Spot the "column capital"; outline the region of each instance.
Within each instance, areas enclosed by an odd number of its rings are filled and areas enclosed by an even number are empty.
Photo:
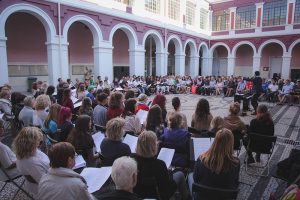
[[[264,3],[265,2],[258,2],[260,3],[255,3],[256,7],[258,8],[259,7],[263,7]]]
[[[229,10],[231,12],[236,12],[237,7],[230,7]]]
[[[287,3],[296,3],[296,0],[287,0]]]

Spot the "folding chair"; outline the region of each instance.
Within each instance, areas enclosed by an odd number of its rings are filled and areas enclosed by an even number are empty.
[[[1,173],[3,173],[7,178],[8,179],[4,181],[5,183],[3,187],[1,188],[0,193],[4,190],[5,186],[9,183],[11,183],[17,187],[18,189],[16,193],[14,195],[12,199],[16,199],[15,198],[19,192],[20,190],[27,196],[31,199],[33,200],[34,198],[26,191],[22,188],[23,184],[24,186],[25,178],[22,182],[20,186],[17,182],[14,181],[17,179],[22,177],[22,175],[17,176],[13,178],[11,178],[3,168],[0,162],[0,167]]]
[[[107,127],[103,126],[97,124],[94,124],[96,132],[97,131],[101,131],[99,132],[105,133],[106,132],[106,128]]]
[[[250,133],[249,135],[248,133],[249,141],[248,139],[247,151],[263,154],[267,154],[268,156],[267,163],[263,166],[255,166],[258,168],[263,168],[267,167],[267,172],[265,175],[264,172],[260,173],[253,173],[249,172],[248,167],[248,161],[247,163],[248,158],[248,154],[247,152],[245,157],[246,165],[245,169],[247,173],[248,174],[252,175],[256,175],[264,177],[267,177],[269,174],[269,164],[271,157],[273,153],[274,147],[276,143],[277,137],[275,136],[267,136],[254,133]]]
[[[206,186],[201,184],[193,183],[192,188],[193,195],[194,193],[202,199],[209,200],[221,200],[219,199],[225,200],[229,200],[236,199],[239,191],[238,189],[225,189],[217,188]],[[197,199],[199,198],[194,198]]]
[[[209,138],[213,137],[213,133],[207,130],[202,130],[196,129],[192,127],[188,127],[188,132],[192,134],[191,135],[194,137],[203,138]]]
[[[233,131],[234,141],[234,146],[233,148],[237,155],[238,158],[239,155],[241,150],[242,144],[242,133],[240,131],[236,130]]]

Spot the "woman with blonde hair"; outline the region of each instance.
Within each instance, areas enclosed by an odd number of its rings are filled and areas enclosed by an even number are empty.
[[[39,150],[38,148],[40,144],[43,140],[43,135],[39,128],[33,127],[24,127],[19,133],[16,137],[13,142],[12,147],[17,157],[16,165],[21,174],[25,176],[25,187],[27,191],[31,193],[34,197],[37,195],[38,189],[38,184],[42,176],[48,172],[49,166],[49,160],[48,156]]]
[[[62,106],[56,103],[52,105],[51,104],[49,111],[49,113],[45,120],[44,124],[42,128],[43,131],[53,139],[57,140],[57,141],[59,140],[59,136],[57,133],[58,127],[58,123],[59,113],[61,109]],[[49,141],[46,142],[49,144],[51,144],[51,142]]]
[[[189,181],[190,191],[193,182],[203,185],[223,189],[237,189],[239,182],[239,177],[240,163],[239,159],[233,156],[234,151],[233,148],[234,139],[233,135],[231,131],[225,128],[223,128],[217,132],[216,136],[210,148],[197,159],[194,170],[194,173],[189,175]],[[199,200],[199,197],[194,198]]]
[[[210,124],[210,129],[209,129],[210,131],[213,135],[214,137],[215,135],[218,131],[224,127],[224,119],[222,117],[218,116],[214,118],[213,118]]]
[[[42,127],[47,116],[48,116],[49,108],[51,105],[51,101],[49,96],[42,94],[44,95],[40,95],[36,98],[34,108],[35,106],[35,110],[33,114],[33,125],[37,126]]]
[[[173,177],[170,177],[166,164],[162,161],[156,158],[157,152],[157,138],[156,134],[152,131],[144,131],[139,135],[136,150],[136,154],[131,155],[137,161],[138,165],[138,174],[137,183],[134,189],[134,192],[143,198],[154,198],[158,199],[158,195],[161,200],[170,199],[175,192],[177,187],[178,192],[182,195],[182,199],[187,199],[188,194],[183,173],[179,171],[173,174]],[[153,180],[153,184],[149,184],[148,180]]]

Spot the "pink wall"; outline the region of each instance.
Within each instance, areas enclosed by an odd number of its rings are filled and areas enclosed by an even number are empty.
[[[113,39],[113,48],[114,46],[113,53],[113,65],[128,65],[129,67],[129,51],[128,53],[129,45],[129,41],[127,36],[125,32],[121,30],[117,30],[114,34]]]
[[[34,63],[47,64],[47,48],[45,44],[46,40],[46,33],[42,23],[38,19],[31,15],[26,13],[16,13],[11,15],[8,19],[6,23],[6,27],[5,27],[7,39],[7,47],[8,61],[9,63],[13,62],[28,63]]]
[[[253,64],[253,50],[251,46],[247,45],[243,45],[239,47],[236,52],[236,65],[239,66],[252,66]]]
[[[221,46],[217,46],[219,47],[216,47],[214,51],[216,51],[216,52],[219,58],[220,57],[227,58],[228,56],[228,52],[226,48],[227,47]]]
[[[70,64],[76,63],[78,64],[82,63],[82,64],[86,63],[87,64],[92,64],[94,63],[93,58],[93,48],[92,50],[93,42],[93,36],[91,30],[83,24],[79,22],[74,22],[76,23],[72,24],[69,30],[68,34],[69,50],[69,54]]]
[[[300,69],[300,55],[299,57],[300,53],[300,43],[298,44],[293,48],[292,55],[291,66],[292,68],[296,68]]]
[[[279,44],[273,43],[271,44],[270,44],[264,47],[263,52],[262,50],[261,66],[265,67],[269,67],[269,58],[272,57],[282,57],[283,52],[282,48]]]
[[[170,54],[174,55],[175,53],[175,45],[173,41],[171,40],[168,45],[168,50],[169,54]]]

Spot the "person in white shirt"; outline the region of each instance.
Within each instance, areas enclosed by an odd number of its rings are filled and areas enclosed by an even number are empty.
[[[21,122],[22,122],[24,127],[31,126],[29,125],[33,124],[33,115],[34,111],[33,108],[35,100],[36,99],[32,96],[27,96],[24,100],[24,106],[20,112],[18,117]]]
[[[49,112],[49,108],[51,105],[51,101],[48,95],[40,95],[36,98],[35,105],[35,110],[33,114],[33,125],[37,126],[42,127],[47,116]]]
[[[87,189],[87,185],[83,177],[79,174],[73,171],[72,169],[75,165],[75,150],[71,143],[63,142],[59,143],[55,144],[49,149],[48,153],[51,167],[48,173],[43,176],[40,181],[38,187],[38,194],[37,199],[42,200],[74,200],[78,199],[83,200],[91,200],[95,198],[89,193]]]
[[[275,81],[276,80],[272,79],[270,84],[268,85],[267,96],[267,100],[272,101],[276,100],[275,99],[275,97],[278,93],[278,86]]]
[[[293,85],[291,84],[289,79],[286,79],[285,81],[285,85],[283,87],[281,91],[279,91],[279,95],[278,95],[280,103],[279,101],[279,105],[282,105],[287,99],[288,103],[291,103],[291,96],[290,92],[291,93],[293,89]]]
[[[48,172],[49,166],[49,160],[48,156],[39,150],[38,148],[40,144],[43,140],[43,135],[40,129],[33,127],[25,127],[19,132],[12,145],[13,149],[16,154],[17,158],[16,164],[18,169],[22,175],[26,177],[25,184],[25,188],[35,199],[38,192],[38,184],[42,176]]]

